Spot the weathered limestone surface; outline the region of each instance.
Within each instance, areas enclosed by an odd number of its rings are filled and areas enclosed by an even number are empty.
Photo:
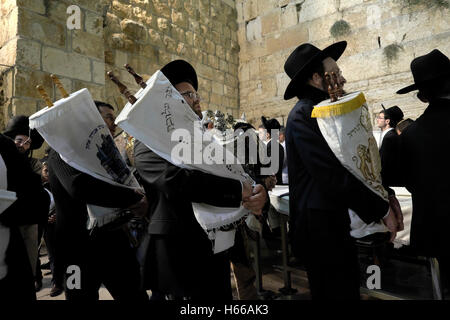
[[[118,109],[122,108],[126,102],[113,84],[106,76],[106,71],[112,70],[133,92],[139,89],[123,66],[128,63],[146,79],[165,64],[175,59],[186,59],[197,69],[200,83],[199,91],[203,99],[202,104],[204,109],[217,109],[237,115],[239,106],[238,72],[239,66],[239,48],[237,36],[237,14],[234,0],[95,0],[0,0],[0,63],[7,66],[0,66],[0,131],[11,116],[18,114],[31,114],[45,106],[35,89],[37,84],[43,85],[53,101],[61,97],[48,76],[52,73],[58,75],[66,89],[71,92],[87,87],[95,99],[106,100]],[[77,5],[80,10],[80,29],[71,30],[67,26],[67,20],[74,12],[66,12],[69,5]]]
[[[450,56],[450,13],[449,9],[416,5],[406,6],[406,1],[366,0],[266,0],[236,0],[238,27],[237,35],[240,48],[239,57],[239,68],[240,112],[245,112],[247,116],[255,125],[259,124],[261,115],[277,118],[284,123],[296,100],[283,101],[284,92],[290,80],[283,70],[284,63],[291,52],[303,42],[309,42],[322,49],[334,42],[347,40],[348,46],[339,63],[347,82],[346,87],[347,91],[360,90],[364,91],[373,115],[379,111],[382,103],[386,106],[397,104],[404,110],[405,116],[415,118],[423,112],[425,106],[411,94],[403,96],[394,94],[396,90],[411,83],[410,62],[416,57],[437,48]],[[330,28],[338,20],[344,20],[349,24],[351,29],[348,35],[333,38],[330,33]],[[385,48],[391,45],[398,45],[397,58],[387,59]]]
[[[437,48],[450,55],[450,9],[421,5],[405,6],[406,1],[368,0],[97,0],[0,0],[0,65],[0,131],[11,116],[22,113],[29,114],[45,106],[33,88],[38,84],[43,84],[53,100],[61,97],[48,77],[51,72],[57,74],[67,89],[72,92],[87,86],[96,99],[104,99],[120,110],[126,102],[106,75],[106,71],[113,70],[133,92],[139,89],[122,65],[129,63],[146,79],[165,64],[175,59],[185,59],[192,63],[198,73],[203,109],[219,109],[237,116],[245,112],[248,118],[257,126],[261,115],[278,118],[284,123],[295,100],[283,101],[283,95],[289,80],[283,69],[285,60],[295,47],[304,42],[310,42],[322,49],[335,41],[348,40],[348,46],[339,63],[347,82],[346,91],[364,90],[373,114],[379,111],[381,102],[387,106],[397,103],[409,117],[416,118],[425,108],[413,95],[397,96],[395,90],[412,82],[409,65],[413,58]],[[80,30],[70,30],[67,26],[67,7],[77,5],[80,10]],[[350,26],[350,34],[331,37],[330,28],[339,20],[345,20]],[[396,57],[389,59],[386,53],[389,48],[397,48]]]

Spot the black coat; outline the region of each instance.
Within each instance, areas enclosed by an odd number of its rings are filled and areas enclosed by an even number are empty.
[[[48,157],[49,175],[49,181],[54,198],[56,210],[56,235],[57,241],[56,252],[56,256],[59,260],[58,265],[62,267],[71,264],[77,264],[80,260],[84,260],[86,253],[86,248],[89,244],[89,230],[87,230],[87,225],[88,215],[86,205],[87,203],[103,207],[120,208],[126,208],[139,201],[142,197],[128,188],[113,185],[95,178],[89,175],[75,169],[62,160],[57,152],[51,150]]]
[[[397,163],[393,163],[397,170],[393,176],[386,177],[388,185],[399,185],[404,186],[412,193],[413,209],[411,232],[411,246],[417,249],[418,253],[426,255],[449,255],[450,245],[450,202],[448,198],[450,194],[450,173],[449,162],[447,154],[450,147],[450,99],[441,99],[428,106],[424,113],[401,134]]]
[[[140,142],[136,140],[134,153],[135,165],[141,179],[150,203],[149,211],[150,217],[149,233],[151,234],[151,243],[148,255],[146,271],[146,282],[148,287],[158,291],[183,296],[196,295],[197,288],[207,287],[208,282],[213,283],[223,277],[224,266],[230,262],[223,258],[223,254],[213,255],[211,243],[206,233],[196,221],[192,207],[192,202],[205,203],[216,206],[229,207],[239,207],[242,195],[241,182],[234,180],[220,177],[193,170],[189,170],[178,167],[163,159]],[[215,292],[202,292],[204,296],[216,297],[222,294],[219,287]],[[229,282],[229,271],[224,280]]]
[[[277,184],[279,185],[283,184],[282,181],[282,173],[284,158],[284,148],[278,142],[274,142],[274,148],[277,152],[278,150],[279,158],[278,165],[275,169],[274,175],[275,175],[277,180]],[[272,147],[271,147],[273,140],[270,140],[267,145],[267,153],[268,157],[271,157],[271,151]]]
[[[286,131],[286,144],[289,172],[290,214],[290,237],[294,253],[298,254],[297,249],[305,239],[305,235],[308,231],[307,211],[311,209],[324,211],[331,215],[336,215],[336,212],[346,212],[349,208],[355,211],[365,223],[370,223],[378,220],[388,213],[388,203],[366,187],[346,169],[342,165],[332,151],[323,137],[317,124],[317,120],[311,117],[312,107],[328,97],[324,92],[308,86],[288,116]],[[324,214],[323,219],[328,215]]]
[[[398,170],[399,170],[397,160],[399,149],[399,136],[394,129],[387,132],[383,138],[379,151],[380,155],[381,165],[382,170],[381,171],[382,181],[386,181],[388,179],[387,177],[395,175]],[[390,195],[394,195],[396,193],[385,183],[383,185]]]
[[[8,272],[7,277],[9,282],[12,286],[8,290],[8,299],[35,299],[34,282],[28,257],[23,240],[18,227],[24,225],[43,223],[47,220],[47,214],[49,209],[50,199],[48,194],[41,185],[41,180],[40,176],[34,173],[31,168],[27,158],[22,156],[17,150],[13,141],[0,133],[0,152],[7,169],[7,190],[16,192],[17,200],[7,209],[0,216],[0,222],[4,225],[10,228],[10,241],[6,253],[5,260],[8,267]]]

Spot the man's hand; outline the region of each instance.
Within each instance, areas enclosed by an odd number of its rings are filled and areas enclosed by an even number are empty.
[[[133,214],[134,216],[139,217],[145,217],[147,214],[148,210],[148,206],[149,206],[147,198],[140,190],[136,189],[136,193],[143,195],[143,196],[140,201],[139,201],[126,209],[130,210]]]
[[[386,226],[391,233],[390,243],[391,242],[393,242],[396,236],[398,228],[398,221],[396,216],[392,208],[390,206],[389,208],[389,213],[387,217],[383,218],[383,221]]]
[[[394,195],[390,195],[392,196],[389,196],[389,204],[391,208],[392,208],[397,219],[398,227],[397,231],[401,231],[404,230],[403,216],[401,208],[399,203],[397,199]]]
[[[270,176],[269,175],[266,179],[265,177],[264,183],[267,190],[270,191],[274,188],[277,182],[276,176],[274,175]]]
[[[52,224],[56,222],[56,214],[53,214],[49,216],[48,219],[48,223],[51,224]]]
[[[253,189],[252,195],[248,198],[245,201],[243,198],[243,205],[246,209],[250,210],[252,214],[256,215],[260,215],[262,214],[262,210],[267,200],[267,195],[266,191],[262,185],[258,183]]]
[[[242,201],[244,201],[251,197],[252,195],[252,186],[249,182],[245,181],[243,182],[242,183]]]

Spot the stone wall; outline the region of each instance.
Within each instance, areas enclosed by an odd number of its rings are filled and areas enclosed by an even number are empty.
[[[237,116],[239,107],[238,94],[238,55],[236,11],[233,0],[102,0],[0,0],[0,63],[13,67],[4,67],[0,84],[0,101],[3,117],[0,121],[0,131],[8,119],[15,114],[31,114],[45,106],[35,88],[37,84],[43,85],[53,101],[61,97],[49,77],[51,73],[58,75],[67,91],[72,92],[87,87],[95,99],[106,100],[120,110],[126,102],[111,81],[106,76],[106,71],[112,70],[134,92],[139,88],[123,67],[127,62],[146,79],[159,68],[173,59],[182,58],[192,63],[199,74],[199,92],[203,99],[202,108],[219,109]],[[81,29],[68,30],[66,20],[72,15],[66,11],[70,5],[77,5],[81,11]]]
[[[114,70],[131,87],[138,90],[132,78],[123,67],[124,63],[129,63],[146,79],[154,72],[167,63],[175,59],[184,59],[192,63],[199,76],[199,93],[203,100],[201,104],[203,109],[221,110],[237,116],[239,107],[238,94],[238,53],[236,11],[234,1],[208,0],[188,0],[150,1],[134,0],[130,1],[114,0],[108,9],[105,20],[104,36],[105,42],[105,62],[107,70]],[[117,96],[111,82],[107,80],[106,87],[108,93],[107,100],[116,99],[120,106],[125,100]]]
[[[309,42],[322,49],[335,41],[348,40],[348,48],[338,62],[347,81],[346,91],[363,90],[374,115],[381,109],[381,102],[387,107],[396,104],[403,109],[406,117],[415,118],[422,113],[426,105],[419,102],[412,93],[402,96],[394,94],[396,90],[413,82],[409,67],[413,57],[425,54],[436,48],[450,56],[450,9],[431,6],[438,1],[421,1],[423,5],[406,5],[413,1],[401,0],[236,0],[238,16],[238,37],[240,48],[239,83],[240,87],[240,108],[254,124],[259,125],[261,115],[276,117],[284,124],[289,112],[295,103],[295,99],[284,101],[283,95],[289,79],[282,68],[289,54],[301,43]],[[349,34],[331,36],[330,29],[339,20],[345,20],[350,27]]]

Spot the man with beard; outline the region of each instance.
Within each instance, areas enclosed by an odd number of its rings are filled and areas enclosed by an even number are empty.
[[[212,300],[216,301],[231,300],[230,263],[227,251],[214,254],[208,236],[195,219],[192,202],[204,203],[222,207],[239,207],[242,201],[247,209],[259,214],[267,199],[266,192],[261,185],[255,186],[253,190],[250,184],[209,174],[199,171],[180,168],[162,158],[139,141],[135,142],[135,164],[145,190],[150,199],[150,222],[148,230],[150,238],[146,267],[146,287],[163,294],[173,296],[178,299],[188,298],[194,300]],[[200,119],[202,118],[197,76],[193,67],[184,60],[175,60],[163,67],[161,71],[177,89]]]
[[[16,192],[17,200],[3,212],[0,213],[0,300],[3,304],[7,301],[30,301],[36,299],[32,269],[25,244],[19,228],[25,225],[35,225],[46,220],[50,200],[48,194],[42,186],[40,177],[33,172],[27,160],[18,151],[10,137],[0,134],[0,189]],[[36,236],[36,250],[37,254],[37,234]],[[36,266],[35,260],[33,266]]]
[[[286,143],[289,171],[290,211],[290,239],[294,254],[301,257],[306,266],[312,299],[359,299],[359,266],[356,247],[354,241],[350,235],[350,226],[349,209],[355,210],[364,222],[371,223],[384,217],[384,221],[391,232],[396,233],[398,224],[394,213],[387,202],[365,186],[339,162],[322,135],[316,119],[310,116],[315,104],[329,98],[325,76],[325,72],[337,74],[338,85],[343,86],[346,82],[336,62],[345,50],[347,43],[343,40],[322,50],[308,43],[298,46],[287,59],[284,68],[291,80],[284,94],[285,101],[298,96],[298,101],[288,116],[286,131]]]
[[[22,115],[11,118],[6,127],[4,134],[14,140],[17,149],[22,156],[26,158],[33,171],[40,176],[41,174],[42,165],[38,159],[32,157],[32,151],[41,147],[44,141],[43,139],[36,130],[30,130],[29,125],[29,120],[27,116]],[[39,227],[37,224],[25,225],[19,227],[25,243],[35,279],[35,288],[38,292],[42,287],[42,274],[40,268],[40,263],[38,255],[39,239]]]

